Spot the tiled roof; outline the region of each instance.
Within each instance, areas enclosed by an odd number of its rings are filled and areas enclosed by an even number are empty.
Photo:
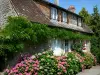
[[[50,26],[59,27],[73,30],[83,32],[89,33],[93,33],[92,30],[87,27],[88,26],[81,27],[70,25],[60,23],[56,22],[55,22],[51,20],[47,17],[45,15],[42,10],[38,7],[35,1],[31,0],[11,0],[12,3],[15,9],[18,14],[18,15],[22,16],[26,16],[30,21],[34,22],[38,22],[44,24],[46,24]],[[48,4],[59,8],[60,9],[65,10],[65,9],[54,4],[47,2],[43,0],[42,1]],[[82,17],[78,15],[74,13],[72,13],[80,17]],[[71,12],[67,10],[65,11],[67,11],[71,13],[73,12]]]

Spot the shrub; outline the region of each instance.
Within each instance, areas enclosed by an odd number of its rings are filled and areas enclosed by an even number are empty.
[[[84,59],[84,65],[86,69],[87,69],[91,68],[94,64],[94,59],[93,55],[92,55],[89,53],[84,53],[84,57],[83,55]]]
[[[81,64],[77,58],[76,59],[75,53],[71,52],[73,53],[68,53],[67,56],[67,62],[69,66],[67,70],[67,75],[75,75],[79,72],[81,71]]]
[[[23,61],[21,61],[21,63],[16,64],[16,66],[11,69],[12,70],[6,69],[5,75],[38,75],[39,65],[39,61],[37,59],[33,59],[29,58]]]
[[[92,38],[91,39],[91,50],[92,54],[96,57],[97,61],[97,63],[99,63],[100,65],[100,41],[99,43],[100,39],[100,38],[95,36]]]
[[[68,66],[69,66],[67,62],[67,57],[65,56],[59,56],[61,57],[56,57],[56,59],[58,62],[57,66],[58,70],[58,73],[56,74],[61,75],[66,75],[67,73]]]
[[[53,55],[53,52],[51,51],[45,51],[47,52],[39,53],[38,54],[38,58],[36,59],[38,59],[40,63],[39,68],[40,66],[40,70],[38,71],[39,75],[43,74],[44,75],[50,75],[57,74],[57,69],[58,71],[57,66],[57,62]]]
[[[92,54],[88,53],[85,53],[84,56],[81,56],[79,53],[75,52],[71,52],[64,55],[66,56],[53,56],[53,51],[47,51],[33,55],[30,57],[26,57],[19,63],[15,65],[16,66],[10,69],[6,69],[5,74],[6,75],[75,75],[79,72],[86,68],[88,68],[92,67],[94,58]]]
[[[76,42],[72,45],[72,49],[77,52],[81,55],[84,55],[83,50],[82,52],[83,45],[82,41],[74,41]]]

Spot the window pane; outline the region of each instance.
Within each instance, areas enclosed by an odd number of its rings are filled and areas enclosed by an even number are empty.
[[[56,20],[57,20],[58,16],[57,11],[57,9],[52,7],[51,10],[51,19]]]
[[[78,18],[78,26],[81,26],[81,18]]]
[[[69,41],[65,40],[65,52],[68,52],[68,42]]]
[[[65,12],[62,13],[63,18],[63,22],[67,22],[67,13]]]
[[[71,19],[70,23],[76,25],[77,25],[77,16],[76,16],[72,14],[71,13],[71,17],[70,21]]]

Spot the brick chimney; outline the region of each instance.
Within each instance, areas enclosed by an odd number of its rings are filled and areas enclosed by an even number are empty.
[[[59,0],[54,0],[54,4],[59,5]]]
[[[74,13],[75,13],[75,9],[76,10],[74,6],[72,5],[70,6],[69,6],[68,10]]]

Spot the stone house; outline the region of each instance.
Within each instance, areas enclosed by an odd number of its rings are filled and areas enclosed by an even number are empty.
[[[56,27],[64,29],[73,31],[74,32],[78,32],[84,35],[85,34],[87,34],[90,35],[94,33],[92,31],[87,25],[83,24],[83,18],[77,14],[75,12],[75,7],[73,6],[71,6],[67,9],[60,7],[59,4],[58,0],[55,0],[55,3],[50,3],[49,1],[45,0],[0,0],[0,27],[2,28],[4,23],[6,23],[6,20],[8,16],[26,16],[29,20],[33,22],[37,22],[42,24],[46,24],[50,27]],[[31,52],[34,48],[34,52],[37,51],[39,52],[40,50],[49,48],[53,50],[54,50],[54,54],[57,55],[61,55],[62,51],[63,53],[67,52],[71,52],[72,49],[71,48],[72,43],[74,43],[73,40],[67,40],[55,39],[51,39],[53,40],[49,40],[48,42],[38,46],[37,48],[36,46],[28,48]],[[85,52],[90,51],[90,42],[91,41],[87,40],[82,41],[84,42]]]

